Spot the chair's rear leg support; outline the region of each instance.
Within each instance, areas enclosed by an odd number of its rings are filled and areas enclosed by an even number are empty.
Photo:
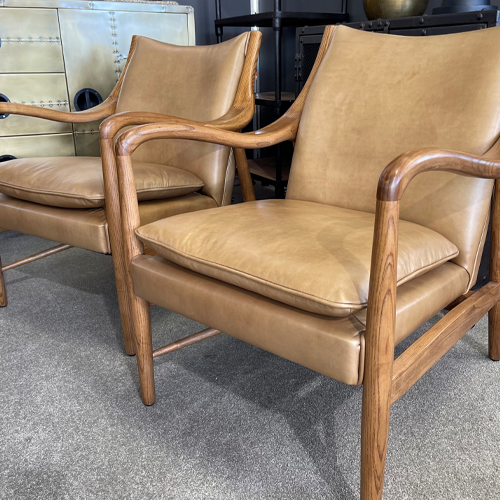
[[[208,328],[201,331],[183,338],[179,340],[160,348],[153,351],[153,359],[160,356],[188,346],[217,335],[221,333],[220,331],[212,328]]]
[[[3,307],[7,306],[7,296],[4,279],[1,258],[0,256],[0,307]]]
[[[489,329],[489,358],[495,361],[500,361],[500,305],[497,304],[490,310],[488,315]]]
[[[256,200],[251,175],[249,169],[248,162],[246,157],[246,153],[244,149],[234,148],[234,152],[238,175],[243,195],[244,202]]]
[[[443,356],[468,332],[473,325],[483,317],[500,298],[500,283],[490,282],[470,296],[467,300],[463,301],[426,332],[400,355],[395,361],[393,367],[393,382],[391,396],[392,404],[403,395]]]
[[[365,372],[363,386],[361,461],[361,500],[380,500],[382,497],[390,417],[392,373],[394,354],[394,341],[396,290],[397,246],[398,221],[399,211],[398,202],[386,202],[378,201],[375,228],[370,281],[366,334]]]
[[[3,272],[8,270],[13,269],[46,257],[71,248],[73,246],[62,244],[55,247],[48,249],[12,263],[2,267],[1,260],[0,261],[0,307],[5,307],[7,304],[7,297]]]
[[[490,280],[496,282],[500,282],[500,181],[496,179],[493,202],[491,241],[490,266]],[[489,334],[489,357],[493,360],[500,361],[500,305],[498,302],[489,312],[488,316]]]

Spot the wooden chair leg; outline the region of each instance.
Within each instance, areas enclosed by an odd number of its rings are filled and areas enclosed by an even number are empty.
[[[391,399],[392,373],[394,357],[394,343],[396,288],[397,246],[398,218],[399,212],[398,202],[384,202],[378,201],[375,227],[365,339],[366,339],[365,368],[363,386],[361,457],[361,500],[381,500],[382,497],[389,426]]]
[[[101,139],[101,150],[106,202],[106,214],[111,247],[120,313],[126,353],[129,355],[135,355],[135,350],[133,324],[129,294],[127,290],[127,282],[121,223],[119,193],[112,187],[118,184],[117,178],[116,165],[113,148],[114,144],[112,140]]]
[[[235,159],[240,183],[243,195],[244,202],[255,200],[255,195],[252,181],[246,156],[245,149],[235,148],[234,151]]]
[[[490,310],[488,316],[489,338],[489,358],[495,361],[500,361],[500,306],[498,303]]]
[[[152,405],[155,401],[155,393],[153,355],[151,326],[150,313],[150,306],[148,302],[134,295],[132,299],[132,315],[134,323],[136,356],[137,360],[142,401],[146,405]]]
[[[493,202],[491,240],[490,261],[490,281],[500,282],[500,182],[496,179],[495,184]],[[500,360],[500,304],[496,304],[489,312],[488,316],[489,336],[489,358],[496,361]]]
[[[5,284],[3,275],[1,257],[0,259],[0,307],[4,307],[7,306],[7,296]]]

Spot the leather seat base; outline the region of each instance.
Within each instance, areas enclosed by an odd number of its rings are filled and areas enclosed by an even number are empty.
[[[223,332],[347,384],[358,385],[362,383],[364,370],[364,317],[347,316],[341,319],[308,312],[283,304],[257,294],[197,273],[177,265],[161,257],[139,256],[132,261],[131,270],[135,294],[153,303]],[[398,331],[396,337],[400,341],[466,290],[468,273],[456,264],[447,263],[442,266],[425,274],[398,288],[396,327]]]
[[[108,226],[104,209],[100,208],[90,209],[68,209],[43,205],[17,199],[0,194],[0,218],[1,226],[7,229],[90,250],[106,254],[111,252],[108,230]]]
[[[11,230],[102,253],[111,253],[106,215],[104,208],[86,209],[76,209],[53,207],[13,198],[0,194],[0,227]],[[183,213],[216,207],[216,203],[211,197],[196,193],[174,198],[143,202],[138,205],[142,224],[147,224],[159,219]]]

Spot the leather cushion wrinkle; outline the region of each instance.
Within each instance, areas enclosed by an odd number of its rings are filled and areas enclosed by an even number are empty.
[[[37,158],[21,159],[0,163],[0,192],[14,198],[56,207],[69,208],[97,208],[105,205],[101,157],[55,157],[53,158]],[[136,188],[139,201],[162,199],[193,193],[203,187],[203,182],[191,172],[178,168],[144,162],[134,161],[133,165]]]
[[[136,232],[139,238],[160,255],[191,270],[226,282],[303,310],[336,317],[347,316],[353,311],[362,309],[367,304],[374,222],[373,214],[310,202],[294,200],[263,200],[176,216],[141,227]],[[398,285],[403,283],[457,256],[457,248],[445,238],[432,230],[406,221],[400,221],[400,228],[398,258]]]

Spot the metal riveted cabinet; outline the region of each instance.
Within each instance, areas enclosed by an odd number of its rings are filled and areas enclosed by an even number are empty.
[[[179,45],[195,45],[194,11],[192,7],[179,5],[175,2],[126,1],[120,2],[69,0],[0,0],[0,100],[52,108],[64,111],[78,111],[90,107],[107,98],[116,84],[126,60],[132,36],[136,34]],[[9,115],[0,117],[0,161],[16,158],[42,156],[99,155],[98,122],[70,125],[29,117]]]

